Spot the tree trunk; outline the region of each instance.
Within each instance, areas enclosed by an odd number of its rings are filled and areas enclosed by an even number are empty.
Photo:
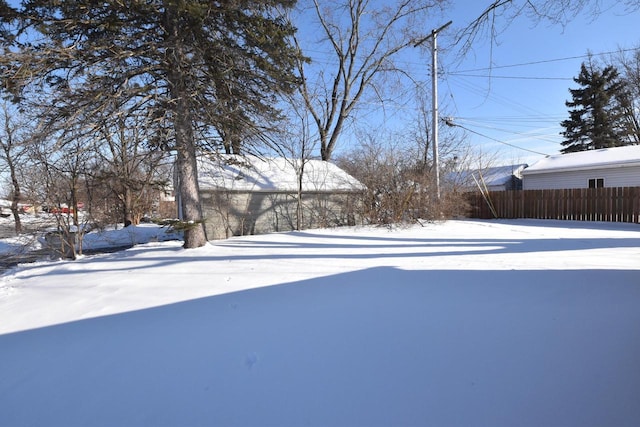
[[[78,203],[78,177],[74,174],[72,178],[71,195],[71,203],[69,207],[70,212],[72,216],[74,226],[78,227],[80,223],[79,220],[79,216],[77,207]]]
[[[176,119],[177,164],[176,165],[178,176],[178,189],[182,211],[182,221],[189,223],[193,223],[193,226],[186,228],[184,232],[184,248],[196,248],[205,245],[207,241],[203,223],[197,176],[196,151],[192,136],[188,137],[192,132],[190,120],[186,120],[181,117]]]
[[[188,70],[183,69],[190,66],[180,35],[178,12],[175,4],[167,1],[166,18],[166,30],[170,48],[167,55],[168,77],[172,101],[171,105],[174,115],[174,122],[176,157],[177,187],[182,215],[181,220],[189,225],[184,229],[184,248],[195,248],[204,246],[207,242],[202,215],[197,173],[196,149],[186,76]]]
[[[15,227],[15,231],[16,235],[21,235],[23,230],[21,220],[19,213],[19,210],[18,203],[16,198],[14,198],[12,202],[11,209],[14,219]]]
[[[124,226],[126,227],[133,224],[138,225],[134,221],[132,217],[132,198],[131,189],[127,186],[125,186],[123,192],[123,214]]]
[[[300,170],[299,168],[298,181],[297,201],[296,208],[296,230],[299,231],[302,229],[303,219],[303,207],[302,203],[303,191],[303,187],[304,171],[305,161],[306,161],[302,155]]]
[[[17,176],[15,165],[10,156],[7,154],[7,162],[9,166],[10,172],[10,177],[12,182],[13,192],[12,190],[13,195],[12,199],[11,210],[14,218],[15,226],[15,231],[17,235],[21,234],[23,230],[22,227],[21,219],[19,215],[19,207],[18,205],[21,198],[21,188]]]

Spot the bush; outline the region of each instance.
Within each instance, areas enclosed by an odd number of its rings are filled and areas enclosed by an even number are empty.
[[[420,220],[439,220],[466,215],[468,204],[460,193],[443,191],[439,200],[436,196],[432,166],[418,159],[412,154],[392,146],[387,147],[377,144],[367,144],[338,160],[339,165],[363,184],[367,188],[362,194],[361,215],[367,223],[381,225],[416,222]]]

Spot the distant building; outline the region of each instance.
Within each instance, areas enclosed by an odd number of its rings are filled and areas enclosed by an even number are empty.
[[[280,158],[265,159],[252,156],[239,156],[225,155],[214,161],[200,159],[198,167],[201,198],[208,239],[221,239],[236,235],[246,235],[295,230],[297,222],[297,205],[301,160]],[[318,160],[305,160],[302,182],[301,228],[313,228],[354,224],[355,216],[358,195],[363,188],[361,183],[334,164]]]
[[[446,175],[445,179],[447,185],[459,191],[479,191],[477,190],[500,191],[517,190],[522,189],[522,171],[527,167],[527,163],[472,170],[465,170],[453,172]]]
[[[523,171],[523,186],[524,190],[616,187],[631,187],[640,186],[640,145],[632,145],[548,156],[540,160]]]

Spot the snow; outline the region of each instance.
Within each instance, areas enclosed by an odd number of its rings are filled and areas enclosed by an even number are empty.
[[[132,246],[133,245],[145,243],[172,240],[177,240],[181,238],[181,233],[174,231],[168,227],[161,227],[151,223],[147,224],[131,225],[127,227],[121,227],[117,229],[112,229],[108,228],[104,230],[85,234],[82,242],[83,250],[89,251],[107,248]]]
[[[126,228],[121,225],[117,228],[111,227],[87,233],[83,236],[82,247],[84,251],[92,251],[111,248],[120,248],[145,243],[180,239],[181,235],[166,227],[161,227],[154,224],[141,224],[137,226],[132,225]],[[38,237],[28,234],[0,240],[0,256],[6,256],[42,249],[44,244],[42,236]],[[22,226],[32,226],[29,228],[47,229],[56,230],[55,221],[49,214],[43,214],[37,217],[33,215],[26,214],[21,216]],[[13,229],[14,225],[13,218],[2,218],[0,222],[0,227]]]
[[[521,178],[521,172],[529,165],[525,164],[514,164],[487,168],[476,170],[462,170],[450,173],[446,175],[447,180],[457,185],[475,188],[477,187],[476,182],[482,182],[488,187],[493,187],[504,186],[510,183],[514,177]]]
[[[636,426],[640,418],[640,225],[525,220],[475,221],[468,220],[392,229],[358,227],[239,237],[211,243],[200,249],[183,250],[180,242],[150,242],[122,252],[84,257],[76,261],[59,261],[20,265],[0,277],[0,425],[15,426],[430,426]]]
[[[210,161],[205,158],[201,158],[198,165],[200,189],[222,189],[234,191],[271,191],[296,192],[298,188],[298,171],[302,164],[302,160],[298,159],[274,158],[259,158],[255,156],[242,156],[225,155],[215,161]],[[318,160],[308,159],[304,162],[303,191],[352,191],[362,188],[362,184],[334,164]]]
[[[625,146],[584,151],[572,153],[552,155],[541,159],[524,170],[523,175],[552,171],[585,170],[583,169],[610,167],[635,166],[640,165],[640,145]]]

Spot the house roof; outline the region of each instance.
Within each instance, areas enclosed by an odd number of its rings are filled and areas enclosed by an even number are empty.
[[[565,171],[596,169],[631,166],[636,166],[640,165],[640,145],[632,145],[628,146],[616,147],[562,154],[553,155],[545,157],[523,171],[523,175],[542,173]]]
[[[474,178],[479,181],[483,180],[487,187],[496,186],[501,186],[509,183],[513,176],[520,177],[521,172],[527,167],[527,164],[516,164],[514,165],[510,165],[486,168],[485,169],[465,170],[454,172],[448,175],[447,179],[458,185],[475,187],[476,185]]]
[[[273,158],[260,158],[253,156],[222,155],[213,160],[204,158],[199,159],[199,182],[201,190],[216,190],[264,192],[295,192],[298,188],[298,176],[297,171],[302,163],[301,159]],[[359,181],[332,163],[319,160],[305,160],[302,190],[308,192],[327,192],[354,191],[363,187]]]

